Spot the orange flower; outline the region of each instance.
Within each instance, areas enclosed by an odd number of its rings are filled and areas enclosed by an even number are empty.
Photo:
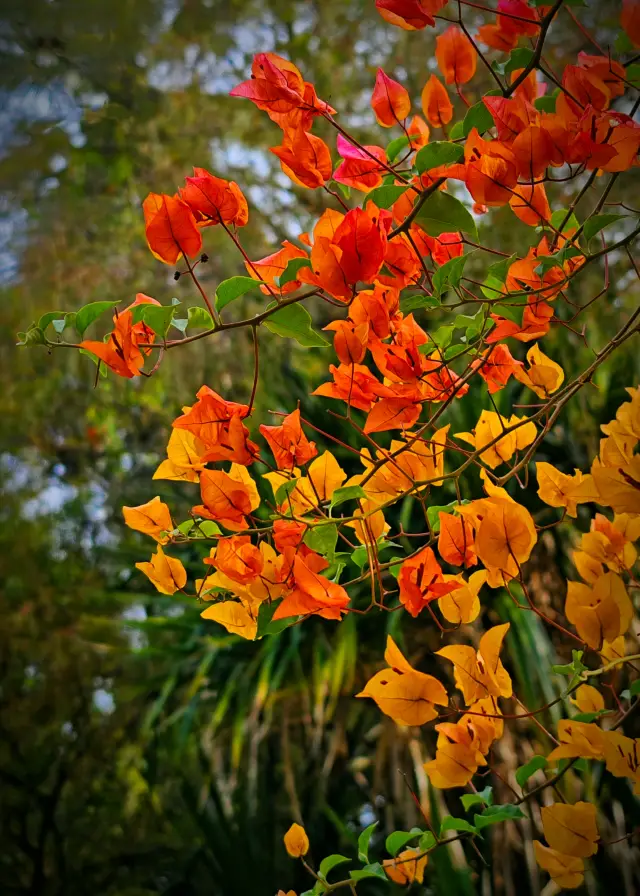
[[[264,564],[264,559],[259,549],[253,545],[249,536],[232,536],[224,538],[220,538],[210,557],[205,559],[205,563],[213,566],[231,580],[240,584],[246,584],[256,579],[262,571]]]
[[[160,593],[171,595],[184,587],[187,581],[187,574],[181,561],[165,555],[160,544],[156,552],[151,558],[150,562],[135,563],[136,568],[146,575]]]
[[[399,649],[391,636],[387,636],[386,648],[384,658],[389,668],[382,670],[372,677],[357,697],[368,697],[374,700],[382,712],[394,719],[398,724],[420,726],[437,717],[436,705],[447,706],[448,698],[445,688],[437,679],[413,668]]]
[[[259,454],[258,446],[248,439],[248,430],[241,421],[249,412],[248,406],[227,401],[207,386],[203,386],[197,393],[198,400],[188,411],[173,422],[173,426],[187,431],[200,440],[207,452],[200,457],[201,462],[227,460],[246,465],[251,464]]]
[[[623,0],[620,21],[622,27],[636,47],[640,47],[640,4],[639,0]]]
[[[165,544],[171,539],[167,533],[173,530],[173,524],[168,506],[157,496],[145,504],[134,507],[123,506],[122,510],[125,522],[127,526],[144,534],[149,535],[161,544]]]
[[[366,192],[382,184],[383,175],[386,171],[386,154],[383,148],[375,145],[365,145],[357,147],[339,133],[337,140],[337,149],[343,160],[336,169],[333,176],[336,181],[359,190]]]
[[[302,280],[294,279],[280,288],[276,285],[275,279],[283,274],[289,262],[294,259],[305,259],[309,257],[306,252],[286,239],[282,244],[283,248],[272,254],[256,261],[244,263],[250,276],[254,279],[263,281],[269,286],[261,285],[261,291],[265,294],[269,294],[269,288],[278,290],[284,295],[294,291],[301,286]]]
[[[278,426],[260,425],[259,430],[269,444],[274,455],[278,469],[283,470],[292,470],[295,466],[305,464],[318,454],[315,443],[308,440],[301,427],[300,420],[300,411],[297,409],[284,419],[282,424]]]
[[[440,530],[438,541],[438,551],[443,560],[455,566],[464,566],[468,568],[477,564],[477,558],[475,553],[473,531],[468,522],[461,517],[439,511]]]
[[[341,363],[347,365],[361,362],[366,355],[369,330],[368,323],[356,324],[349,320],[339,320],[330,322],[324,329],[335,331],[334,342],[334,349]]]
[[[477,129],[473,128],[468,137],[465,146],[465,156],[466,168],[465,183],[471,195],[476,202],[488,206],[500,206],[508,203],[512,196],[512,192],[517,182],[518,174],[514,154],[508,146],[497,140],[485,140],[480,137]]]
[[[283,172],[297,185],[313,189],[323,186],[332,176],[332,162],[329,148],[321,138],[301,130],[297,130],[292,133],[286,134],[282,146],[269,149],[279,158]]]
[[[314,567],[326,568],[327,562],[317,555],[311,554],[304,559],[296,554],[293,564],[294,590],[285,596],[273,615],[274,620],[294,616],[316,614],[324,618],[339,620],[344,613],[349,601],[348,593],[338,584],[321,575]]]
[[[376,7],[385,21],[398,26],[406,30],[421,30],[428,25],[435,26],[435,21],[432,15],[432,7],[437,6],[436,12],[446,4],[447,0],[376,0]]]
[[[378,123],[384,127],[391,127],[404,121],[409,114],[411,103],[407,90],[400,84],[388,76],[382,69],[378,68],[374,90],[371,99],[371,105]]]
[[[214,176],[204,168],[194,168],[194,176],[185,178],[186,186],[179,190],[180,197],[190,208],[193,213],[197,223],[202,227],[214,225],[221,222],[242,227],[248,222],[248,206],[245,198],[237,184]]]
[[[403,562],[398,579],[400,591],[400,601],[408,612],[415,618],[432,601],[457,589],[460,585],[456,582],[444,582],[442,570],[431,547],[426,547],[413,557]]]
[[[458,86],[465,84],[472,79],[476,71],[477,57],[476,51],[469,39],[457,25],[451,25],[445,32],[436,38],[436,60],[447,85],[454,83]]]
[[[202,247],[202,236],[193,213],[189,205],[177,196],[150,193],[143,202],[146,235],[149,248],[155,257],[167,264],[174,265],[183,255],[189,258],[198,254]]]
[[[246,516],[259,506],[260,500],[256,487],[245,466],[233,463],[228,473],[220,470],[204,470],[200,478],[200,487],[203,504],[193,508],[194,513],[218,522],[232,531],[236,531],[249,528]]]
[[[456,686],[462,691],[466,706],[488,697],[510,697],[512,693],[512,684],[509,676],[500,660],[499,656],[503,640],[509,628],[509,623],[489,628],[480,640],[479,648],[477,652],[472,647],[464,645],[449,645],[436,652],[453,663]]]
[[[429,123],[438,127],[442,127],[450,122],[453,116],[453,107],[446,89],[436,75],[432,74],[423,89],[421,97],[422,110]]]
[[[155,333],[142,320],[134,325],[132,309],[143,304],[159,305],[160,303],[148,296],[138,293],[134,302],[122,312],[115,314],[113,318],[114,328],[107,342],[87,340],[80,343],[82,348],[95,355],[119,376],[130,378],[140,375],[146,357],[150,352],[151,348],[139,348],[140,344],[152,344],[155,340]]]

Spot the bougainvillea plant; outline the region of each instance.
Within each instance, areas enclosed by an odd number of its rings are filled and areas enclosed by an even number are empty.
[[[521,819],[532,795],[554,786],[577,760],[600,760],[610,775],[628,778],[640,793],[640,743],[620,732],[640,688],[618,695],[607,677],[623,664],[638,673],[637,655],[625,655],[625,636],[634,618],[636,542],[640,536],[640,386],[629,385],[629,397],[606,426],[591,470],[565,474],[535,456],[565,407],[623,342],[639,332],[640,309],[623,314],[624,324],[576,378],[566,382],[562,365],[545,352],[544,338],[554,327],[572,327],[583,311],[607,294],[609,254],[628,259],[629,276],[639,277],[631,249],[640,227],[631,207],[607,201],[616,178],[637,164],[640,128],[633,117],[640,104],[636,48],[640,46],[640,2],[623,0],[621,62],[597,46],[555,74],[545,61],[544,43],[563,6],[584,35],[576,1],[499,0],[496,10],[463,0],[376,0],[378,11],[390,26],[416,32],[437,26],[436,58],[441,78],[431,73],[419,99],[381,68],[372,85],[371,106],[377,125],[394,133],[388,146],[360,144],[292,62],[270,52],[255,56],[250,77],[230,92],[268,114],[283,142],[271,150],[296,186],[326,192],[327,206],[313,228],[261,259],[250,259],[240,237],[250,213],[241,187],[198,167],[173,196],[150,193],[143,204],[147,241],[154,256],[191,280],[202,303],[181,319],[178,308],[141,294],[113,315],[113,328],[104,341],[84,340],[85,330],[114,303],[96,302],[70,314],[48,314],[21,336],[22,344],[78,349],[121,377],[151,376],[167,353],[240,326],[251,330],[254,348],[254,386],[246,403],[204,385],[173,423],[165,458],[153,477],[193,484],[192,516],[179,523],[159,497],[123,510],[126,524],[157,541],[155,554],[136,565],[162,594],[184,593],[203,605],[203,618],[251,641],[317,615],[338,625],[347,613],[405,612],[441,629],[440,679],[416,669],[389,636],[382,667],[359,693],[402,726],[435,725],[436,753],[424,768],[433,788],[469,788],[463,802],[468,818],[446,817],[441,826],[394,833],[386,839],[387,858],[371,862],[368,852],[373,825],[359,837],[359,865],[340,878],[334,868],[351,860],[334,854],[312,868],[306,832],[295,823],[285,837],[286,850],[309,869],[313,894],[356,888],[364,878],[421,883],[431,851],[455,839],[473,842],[487,825]],[[512,803],[495,804],[490,787],[478,792],[472,781],[512,718],[535,718],[550,706],[523,708],[499,655],[509,624],[494,625],[476,641],[462,627],[478,618],[483,592],[505,587],[516,606],[557,630],[575,648],[560,703],[571,695],[580,713],[559,722],[553,750],[519,769]],[[313,327],[308,306],[325,302],[334,318],[327,327],[335,357],[314,392],[357,434],[360,449],[339,442],[346,470],[330,451],[337,438],[311,425],[300,406],[249,435],[260,376],[260,342],[267,330],[314,350],[330,345]],[[543,840],[534,840],[536,860],[561,889],[580,886],[587,860],[601,845],[594,804],[557,802],[542,808]],[[566,583],[565,621],[550,617],[530,596],[523,571],[543,528],[559,525],[582,504],[600,507],[572,556],[576,576]],[[226,279],[210,297],[197,276],[209,227],[221,227],[241,255],[247,274]],[[533,245],[521,258],[482,243],[477,226],[490,208],[506,206],[533,234]],[[470,432],[452,432],[447,411],[465,398],[472,382],[481,383],[485,407],[470,409],[475,423]],[[424,510],[423,532],[390,531],[389,510],[410,495]],[[599,259],[606,281],[598,294],[570,303],[566,289]],[[189,584],[179,547],[205,538],[211,546],[200,578]],[[530,392],[530,401],[506,417],[497,411],[495,396],[513,377]],[[536,476],[540,508],[549,507],[543,527],[516,498],[525,476]],[[250,319],[233,319],[232,301],[259,288],[266,307]],[[466,94],[479,66],[490,74],[494,88],[473,106]],[[569,207],[552,208],[547,194],[557,181],[573,193]],[[462,497],[459,477],[472,466],[479,471],[477,495]],[[337,154],[312,130],[318,119],[335,129]],[[415,545],[406,555],[381,559],[396,535]],[[470,255],[486,261],[482,279],[464,275]],[[446,481],[456,487],[458,499],[443,507],[437,493]],[[452,91],[469,107],[463,120],[453,122]],[[254,470],[259,466],[273,496],[262,502]],[[371,596],[354,607],[350,590],[365,583]],[[487,20],[472,29],[464,20],[467,9]],[[449,316],[436,330],[428,323],[432,311]],[[78,343],[62,339],[71,326],[81,335]],[[361,572],[347,580],[350,558]],[[543,779],[533,788],[528,779],[544,770]],[[615,240],[605,231],[616,222]]]

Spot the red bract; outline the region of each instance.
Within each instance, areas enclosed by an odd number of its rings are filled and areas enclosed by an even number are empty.
[[[297,185],[313,189],[323,186],[332,176],[332,163],[329,148],[321,138],[301,130],[297,130],[286,135],[282,145],[269,150],[279,158],[283,172]]]
[[[281,425],[277,426],[260,425],[259,430],[267,441],[274,455],[278,469],[285,470],[291,470],[296,466],[303,465],[316,456],[318,452],[315,443],[308,440],[301,427],[300,418],[300,413],[298,409],[286,417]]]
[[[623,29],[627,34],[632,42],[636,47],[640,47],[640,4],[639,0],[623,0],[622,5],[622,10],[620,18],[620,22]]]
[[[406,30],[420,30],[426,27],[436,25],[432,13],[432,8],[435,4],[439,9],[446,5],[447,0],[439,3],[432,0],[376,0],[376,7],[385,21],[398,26]]]
[[[475,127],[469,135],[465,147],[465,160],[467,164],[465,182],[468,189],[475,201],[487,206],[500,206],[509,202],[518,178],[517,166],[513,152],[509,147],[497,140],[483,140]]]
[[[255,56],[252,65],[252,78],[240,84],[231,91],[229,95],[248,98],[259,108],[267,112],[270,118],[284,130],[291,129],[309,130],[314,117],[336,112],[328,104],[318,98],[312,85],[304,81],[301,74],[295,65],[282,57],[272,53],[260,53]]]
[[[490,395],[494,394],[504,388],[517,367],[522,366],[520,362],[513,358],[507,346],[499,344],[492,348],[488,349],[479,360],[474,361],[473,365],[487,384]]]
[[[274,281],[283,274],[291,260],[298,258],[303,259],[309,258],[307,253],[286,239],[282,244],[283,248],[272,254],[261,259],[251,262],[244,262],[248,272],[253,279],[264,281],[269,287],[280,291],[283,295],[295,291],[301,284],[302,280],[294,279],[280,288]],[[269,294],[268,286],[261,286],[262,293]]]
[[[249,409],[247,405],[227,401],[207,386],[203,386],[197,393],[198,400],[188,411],[173,422],[173,426],[180,429],[185,429],[201,441],[207,450],[206,454],[200,458],[201,462],[226,460],[245,465],[251,464],[257,457],[259,452],[258,446],[248,439],[248,431],[241,420],[248,415]]]
[[[452,25],[441,35],[436,40],[436,58],[441,72],[447,84],[463,85],[472,79],[476,71],[477,57],[476,51],[469,39],[459,27]]]
[[[193,213],[198,224],[203,227],[222,223],[242,227],[248,222],[248,207],[246,199],[237,184],[214,176],[203,168],[194,168],[194,176],[185,178],[186,186],[179,190],[180,197],[189,207]]]
[[[398,578],[400,590],[400,601],[406,609],[414,618],[434,600],[460,587],[460,582],[444,582],[442,570],[431,548],[426,547],[417,554],[403,563]]]
[[[202,236],[190,206],[177,196],[150,193],[143,202],[146,235],[149,248],[155,257],[167,264],[174,265],[183,255],[189,258],[200,253],[202,246]]]
[[[536,13],[524,0],[498,0],[497,26],[503,34],[513,36],[517,38],[521,36],[536,37],[540,31]]]
[[[436,75],[432,74],[423,89],[421,97],[421,102],[423,113],[431,125],[438,127],[442,127],[450,122],[453,116],[453,107],[448,95],[447,91]]]
[[[343,588],[320,574],[320,570],[327,567],[327,562],[317,555],[311,554],[304,559],[296,555],[293,565],[294,590],[285,597],[273,615],[273,619],[287,618],[291,616],[315,614],[327,619],[340,619],[349,602],[348,594]]]
[[[382,147],[371,145],[357,147],[352,143],[339,134],[337,138],[337,149],[343,160],[334,173],[334,179],[338,182],[362,191],[366,192],[382,184],[383,174],[386,170],[386,154]]]
[[[378,123],[384,127],[391,127],[404,121],[409,114],[411,103],[407,90],[400,84],[388,76],[380,67],[377,72],[375,85],[371,100],[371,105]]]
[[[329,371],[333,377],[334,382],[324,383],[311,394],[343,400],[353,407],[368,413],[378,396],[393,396],[392,390],[381,383],[365,366],[357,365],[341,365],[337,367],[330,364]]]
[[[369,332],[368,323],[356,324],[349,320],[339,320],[330,322],[324,329],[335,332],[334,341],[334,349],[341,364],[349,365],[361,362],[366,355]]]

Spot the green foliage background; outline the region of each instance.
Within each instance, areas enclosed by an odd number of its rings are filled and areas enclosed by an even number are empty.
[[[335,851],[353,854],[358,831],[375,818],[382,833],[421,822],[402,772],[435,815],[462,813],[457,795],[430,792],[420,764],[433,753],[433,735],[400,731],[367,702],[351,699],[381,660],[386,633],[391,630],[425,671],[440,637],[428,622],[369,616],[335,624],[313,621],[257,643],[241,643],[213,624],[203,623],[193,605],[153,594],[133,566],[151,547],[122,525],[120,507],[140,503],[156,493],[186,510],[190,488],[150,480],[168,438],[170,422],[203,382],[240,401],[249,392],[252,369],[250,335],[241,331],[168,354],[156,377],[139,382],[94,381],[95,368],[79,354],[15,349],[15,334],[48,309],[70,310],[101,299],[131,301],[136,291],[196,304],[185,280],[176,283],[145,247],[140,203],[149,190],[172,192],[195,164],[237,180],[251,199],[251,222],[244,235],[249,256],[262,257],[286,237],[304,231],[323,207],[321,196],[291,187],[266,149],[279,141],[276,127],[252,105],[226,96],[230,87],[247,76],[252,53],[269,47],[293,59],[364,142],[386,142],[368,114],[368,97],[378,64],[399,75],[416,99],[434,64],[432,34],[406,34],[385,25],[366,0],[165,0],[6,0],[0,25],[3,140],[0,168],[4,280],[1,321],[0,468],[3,496],[0,512],[0,780],[3,789],[0,876],[3,894],[141,896],[148,894],[259,896],[309,885],[280,843],[292,819],[305,821],[316,858]],[[529,843],[510,825],[495,827],[482,848],[487,865],[458,847],[439,851],[427,870],[425,893],[537,893],[541,887]],[[638,375],[637,344],[627,343],[565,411],[540,457],[567,471],[587,465],[597,448],[599,424],[609,419]],[[305,351],[270,335],[263,340],[263,378],[258,395],[258,418],[304,401],[307,415],[353,444],[353,433],[326,416],[324,402],[306,397],[323,375],[332,352]],[[477,625],[509,619],[508,664],[527,706],[541,705],[558,693],[561,684],[548,670],[562,646],[499,592],[491,592]],[[612,260],[609,291],[586,319],[588,344],[569,329],[556,328],[544,347],[574,377],[618,328],[639,297],[621,256]],[[529,565],[529,581],[538,601],[562,610],[569,527],[544,535]],[[623,842],[618,853],[599,858],[588,892],[636,892],[635,849]],[[624,782],[603,785],[597,771],[583,775],[590,797],[605,804],[613,824],[638,824],[638,809]],[[505,208],[481,223],[483,239],[502,250],[524,254],[533,237]],[[548,744],[534,726],[522,724],[501,740],[498,756],[505,775]],[[244,270],[232,247],[214,227],[206,234],[207,287]],[[549,56],[559,69],[588,44],[565,16],[552,32]],[[617,34],[617,3],[593,4],[580,16],[606,47]],[[583,302],[602,287],[604,272],[595,265],[573,287],[573,300]],[[474,426],[480,389],[449,416],[454,431]],[[524,399],[517,383],[497,396],[501,411]],[[417,508],[405,501],[399,516],[406,528],[421,526]],[[539,510],[534,488],[525,482],[519,500]],[[472,103],[490,86],[479,77],[468,91]],[[615,188],[621,196],[638,185],[631,174]],[[566,776],[567,796],[578,793],[578,777]],[[194,548],[188,563],[195,574],[202,558]],[[453,498],[442,488],[437,504]]]

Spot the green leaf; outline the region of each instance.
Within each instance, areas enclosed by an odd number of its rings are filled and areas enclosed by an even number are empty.
[[[264,325],[272,332],[284,338],[293,338],[301,345],[305,347],[324,347],[330,344],[311,327],[311,317],[308,311],[300,304],[296,303],[280,309],[264,321]]]
[[[324,524],[308,529],[303,539],[305,544],[314,551],[319,554],[326,557],[331,558],[335,552],[338,536],[338,530],[336,524]]]
[[[60,324],[61,320],[63,323],[63,330],[65,325],[64,322],[67,316],[66,312],[47,312],[40,317],[37,325],[44,333],[51,323],[59,334],[62,331],[56,324]]]
[[[369,844],[374,831],[378,824],[377,820],[371,824],[362,831],[358,838],[358,860],[367,864],[369,860],[368,855]]]
[[[329,507],[330,510],[349,500],[356,500],[366,498],[366,493],[361,486],[356,485],[354,486],[347,486],[336,489],[333,494]]]
[[[366,546],[362,545],[354,550],[351,556],[351,561],[361,569],[363,568],[369,557]],[[377,540],[377,549],[379,553],[389,547],[401,547],[396,543],[387,541],[382,537]]]
[[[583,650],[572,650],[572,655],[573,659],[571,664],[555,665],[552,666],[552,671],[558,674],[566,675],[579,676],[585,671],[587,670],[587,666],[582,662]]]
[[[277,635],[289,626],[296,619],[286,618],[273,621],[272,618],[281,601],[277,600],[272,602],[266,601],[262,602],[259,608],[258,615],[258,625],[256,635],[256,640],[260,639],[266,636]]]
[[[475,834],[477,833],[476,828],[464,819],[447,816],[442,820],[439,835],[441,837],[450,830]]]
[[[546,758],[540,755],[536,755],[526,763],[518,768],[515,773],[516,781],[521,788],[524,788],[524,785],[535,772],[544,768],[547,766],[547,762]]]
[[[464,231],[477,239],[477,229],[472,215],[461,201],[450,195],[441,191],[437,191],[428,197],[422,206],[415,220],[430,236],[438,236],[445,232]]]
[[[119,300],[101,301],[91,303],[84,306],[77,312],[74,325],[77,332],[83,337],[87,328],[104,313],[119,303]]]
[[[552,255],[539,257],[535,272],[542,276],[549,270],[555,267],[562,267],[567,260],[582,254],[579,250],[571,246],[566,246],[558,252]]]
[[[408,188],[406,185],[395,185],[394,184],[381,186],[370,191],[366,196],[366,201],[372,201],[380,208],[387,209],[396,202],[398,198],[404,194]]]
[[[518,69],[524,69],[532,60],[534,53],[532,49],[523,47],[514,49],[510,54],[508,59],[503,63],[493,62],[492,67],[498,74],[503,75],[509,74]]]
[[[394,162],[403,150],[409,146],[409,139],[405,134],[390,141],[386,149],[386,155],[389,162]]]
[[[597,234],[605,228],[616,221],[626,217],[625,215],[611,214],[601,214],[594,216],[586,221],[583,228],[583,234],[587,244]]]
[[[440,266],[433,276],[433,287],[437,296],[440,296],[447,285],[455,289],[459,284],[467,261],[470,255],[462,255],[451,259],[444,264]]]
[[[193,306],[188,309],[188,328],[196,328],[211,329],[215,326],[213,320],[208,310],[199,306]]]
[[[429,296],[422,294],[416,294],[401,299],[400,303],[400,307],[403,314],[407,314],[416,310],[432,310],[441,307],[441,303],[439,299],[434,296]]]
[[[479,804],[487,806],[491,806],[493,803],[493,788],[490,786],[486,786],[483,790],[476,793],[466,794],[460,797],[462,804],[466,812],[473,806]]]
[[[440,166],[460,161],[464,155],[464,149],[462,145],[456,144],[446,141],[436,141],[425,146],[420,149],[416,156],[414,164],[416,171],[420,174]]]
[[[274,495],[276,504],[279,505],[283,504],[295,489],[299,479],[296,478],[288,480],[279,486],[276,490]]]
[[[311,260],[307,257],[297,257],[290,260],[282,274],[275,278],[275,283],[280,289],[284,286],[296,280],[300,270],[305,267],[311,267]]]
[[[367,865],[361,870],[351,871],[350,874],[351,879],[357,881],[369,878],[375,878],[383,880],[387,882],[388,878],[379,862]]]
[[[487,276],[481,288],[482,291],[486,298],[493,300],[503,297],[505,292],[504,285],[510,267],[517,258],[516,254],[490,265],[487,271]]]
[[[614,48],[617,54],[621,54],[633,52],[634,46],[629,36],[624,31],[620,30],[614,43]]]
[[[134,323],[142,321],[154,331],[159,337],[164,338],[171,324],[176,308],[176,304],[168,305],[156,305],[144,303],[136,306],[132,311],[132,319]]]
[[[534,101],[534,107],[539,111],[555,114],[557,98],[557,91],[552,94],[537,97]]]
[[[481,307],[475,315],[457,315],[453,325],[455,329],[465,329],[465,336],[464,338],[467,343],[476,337],[482,331],[485,324],[485,310]]]
[[[342,194],[345,199],[349,199],[351,195],[351,190],[349,186],[338,182],[333,180],[331,180],[328,185],[331,190],[337,190]]]
[[[257,289],[263,281],[256,280],[247,276],[234,276],[220,283],[216,291],[214,303],[217,311],[220,311],[230,303],[253,289]]]
[[[218,525],[214,521],[210,520],[203,520],[198,523],[199,530],[203,535],[204,537],[209,538],[222,533]]]
[[[474,814],[474,822],[477,829],[480,830],[493,824],[527,817],[518,806],[511,804],[505,804],[501,805],[496,805],[488,807],[480,814]]]
[[[590,723],[603,715],[607,714],[609,712],[605,709],[594,712],[582,712],[578,713],[573,717],[573,721],[581,722]]]
[[[519,304],[515,303],[514,305],[497,304],[492,305],[491,312],[512,321],[521,326],[525,304],[521,303]]]
[[[626,71],[626,79],[631,83],[637,88],[640,87],[640,63],[634,63],[627,66]]]
[[[410,832],[402,831],[396,831],[392,833],[386,838],[385,845],[386,850],[390,855],[395,856],[409,843],[417,837],[421,836],[424,832],[419,828],[413,828]]]
[[[332,854],[323,859],[319,865],[318,874],[325,879],[331,870],[335,867],[346,862],[353,861],[349,858],[338,854]]]
[[[188,326],[189,322],[188,318],[172,318],[172,326],[179,330],[184,335]]]
[[[187,537],[195,525],[195,522],[192,518],[183,522],[177,526],[175,532],[183,535]]]
[[[444,350],[451,342],[455,329],[455,325],[445,325],[440,327],[430,334],[433,341],[440,350]],[[427,351],[432,352],[432,347],[427,343]]]
[[[469,109],[466,114],[463,123],[463,136],[467,137],[475,127],[480,135],[494,126],[494,121],[491,114],[483,102],[480,101]]]
[[[423,833],[418,844],[418,848],[421,852],[425,852],[433,848],[436,844],[436,840],[434,836],[431,832],[428,831]]]
[[[17,334],[19,340],[17,345],[22,346],[45,345],[46,343],[44,333],[40,327],[34,324],[25,332],[20,332]]]
[[[458,140],[465,136],[463,128],[463,121],[456,121],[453,125],[449,133],[450,141]]]
[[[577,218],[572,211],[568,219],[564,224],[566,218],[569,213],[568,209],[557,209],[552,213],[550,221],[551,225],[558,230],[563,226],[562,232],[569,230],[577,229],[580,226]]]

